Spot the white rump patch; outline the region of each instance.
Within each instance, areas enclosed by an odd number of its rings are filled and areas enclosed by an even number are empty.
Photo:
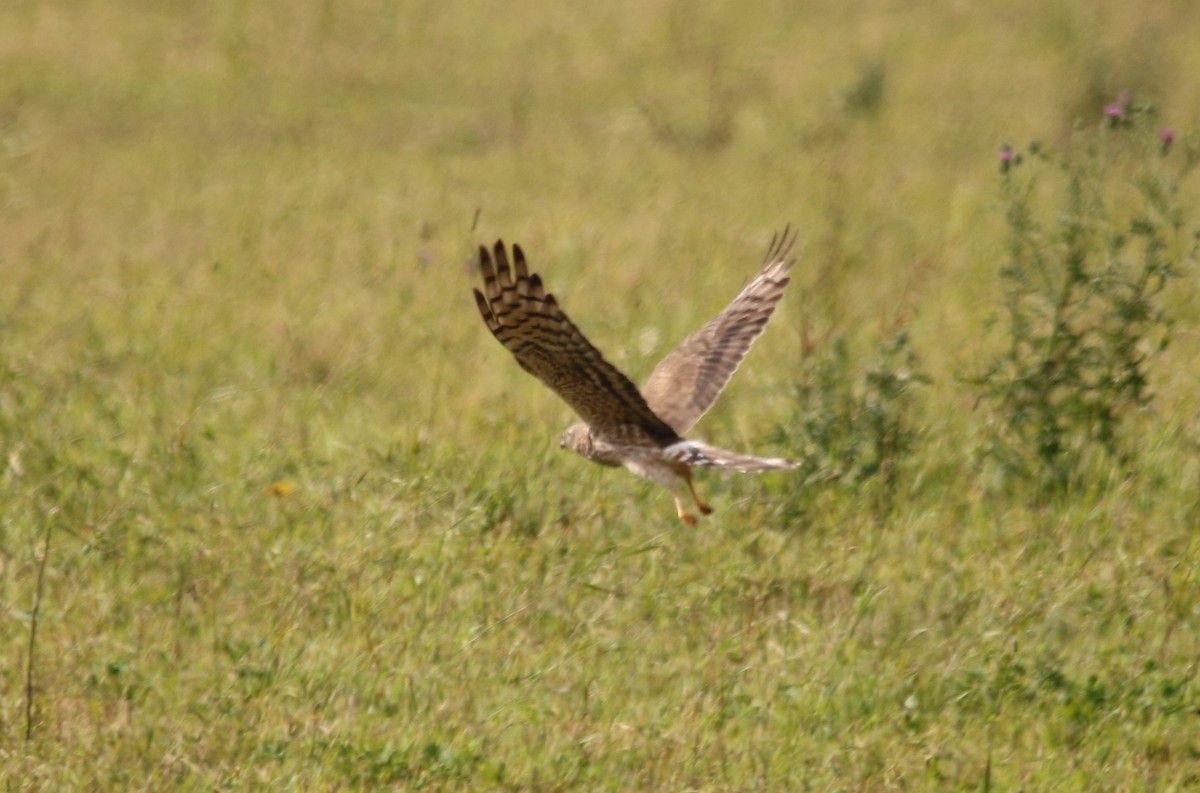
[[[699,441],[683,440],[663,448],[664,457],[670,460],[692,466],[731,470],[747,473],[792,469],[798,466],[798,461],[781,458],[751,456],[713,447]]]
[[[691,465],[697,465],[706,462],[712,462],[704,452],[702,446],[696,442],[688,440],[682,440],[664,448],[664,455],[669,459]]]

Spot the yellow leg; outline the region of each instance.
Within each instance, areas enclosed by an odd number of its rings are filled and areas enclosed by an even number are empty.
[[[675,496],[675,502],[678,516],[687,526],[696,526],[697,518],[685,510],[683,503],[679,496]]]
[[[684,477],[688,487],[691,496],[700,512],[705,515],[709,515],[713,512],[712,508],[701,500],[695,489],[692,475],[690,469],[687,469]]]

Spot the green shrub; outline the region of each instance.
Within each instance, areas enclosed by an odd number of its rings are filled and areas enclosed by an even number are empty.
[[[807,482],[835,478],[855,484],[874,479],[880,480],[885,497],[881,507],[887,512],[902,464],[915,450],[918,433],[912,418],[914,385],[929,382],[920,369],[919,360],[905,331],[899,329],[881,340],[866,370],[856,374],[844,339],[840,337],[803,362],[795,393],[795,410],[786,427],[780,428],[777,439],[802,457],[801,471]]]

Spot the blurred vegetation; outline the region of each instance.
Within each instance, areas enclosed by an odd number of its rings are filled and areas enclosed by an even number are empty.
[[[1200,473],[1198,293],[1186,235],[1158,249],[1136,222],[1108,260],[1140,270],[1152,248],[1174,276],[1142,284],[1154,308],[1129,320],[1117,304],[1095,304],[1118,359],[1134,347],[1146,390],[1106,392],[1119,403],[1119,453],[1088,457],[1047,500],[1038,481],[977,461],[1000,440],[1028,462],[1053,464],[1014,416],[1106,443],[1092,412],[1007,397],[1008,374],[1039,359],[1011,355],[1011,320],[1036,316],[1010,274],[1062,243],[1062,211],[1091,212],[1048,176],[1026,195],[1026,174],[1068,158],[1081,129],[1101,133],[1107,106],[1127,91],[1176,136],[1169,151],[1090,171],[1113,231],[1141,218],[1152,168],[1180,169],[1200,130],[1200,18],[1186,0],[993,4],[652,2],[549,6],[366,0],[322,4],[11,0],[0,8],[0,649],[0,782],[10,790],[549,789],[930,789],[1181,790],[1197,785]],[[570,313],[610,359],[641,381],[670,346],[720,309],[754,271],[772,233],[790,221],[802,230],[795,280],[778,315],[699,432],[722,447],[806,456],[801,475],[701,478],[718,512],[693,531],[679,526],[665,491],[557,451],[570,412],[488,337],[471,299],[474,246],[500,237],[520,244]],[[1170,184],[1171,216],[1194,229],[1200,189],[1193,173]],[[1013,231],[1012,210],[1024,207],[1034,225]],[[1002,143],[1024,158],[1001,173]],[[970,384],[961,373],[1000,373]]]

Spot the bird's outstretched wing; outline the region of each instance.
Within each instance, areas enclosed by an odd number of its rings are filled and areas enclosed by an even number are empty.
[[[479,310],[491,333],[514,355],[518,364],[553,390],[596,432],[618,434],[633,426],[642,429],[653,439],[665,444],[678,439],[675,431],[655,414],[635,385],[593,346],[559,307],[553,295],[546,293],[538,274],[529,275],[521,247],[513,245],[513,265],[511,269],[503,242],[496,241],[493,257],[485,247],[480,247],[480,266],[485,291],[473,290]]]
[[[763,331],[789,281],[788,272],[796,261],[789,256],[798,236],[785,228],[782,234],[774,236],[760,272],[719,315],[683,341],[655,367],[642,392],[651,410],[681,435],[687,432],[712,405],[738,367],[753,343]]]

